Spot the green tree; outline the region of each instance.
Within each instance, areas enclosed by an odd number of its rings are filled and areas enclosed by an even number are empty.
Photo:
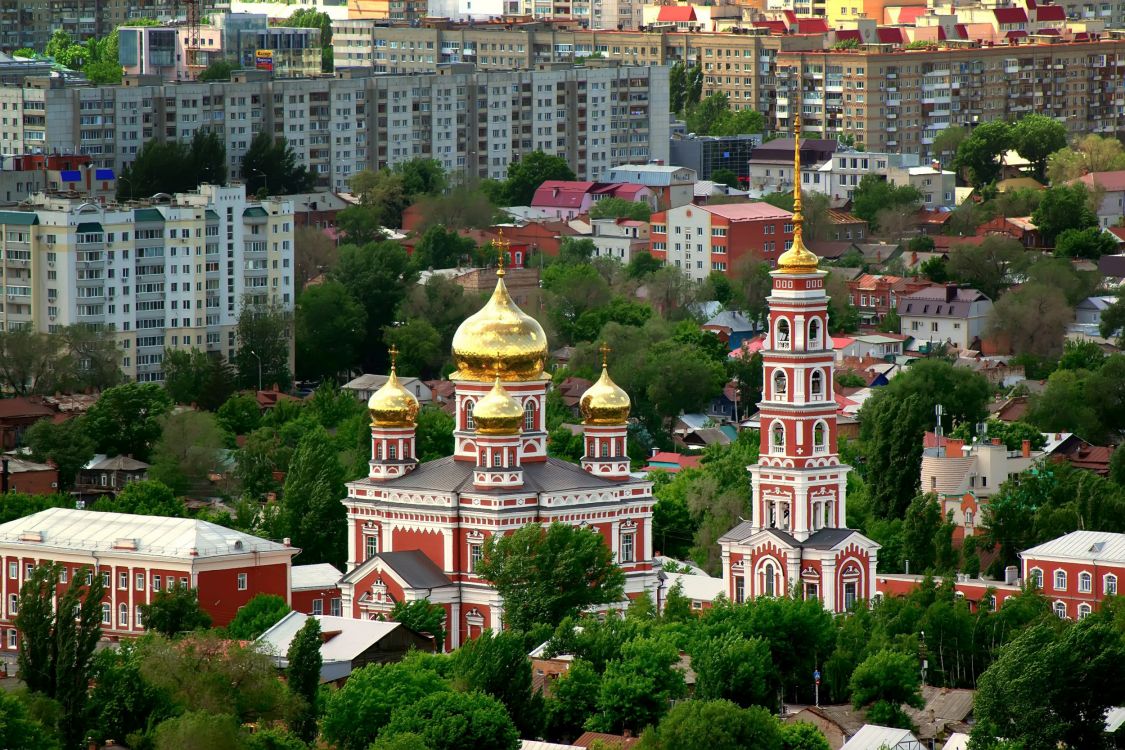
[[[200,607],[197,590],[177,584],[172,589],[158,592],[150,603],[140,605],[140,610],[146,630],[153,631],[170,638],[192,631],[210,628],[212,621],[210,615]]]
[[[19,606],[13,622],[20,633],[17,660],[20,677],[30,690],[57,701],[61,712],[59,724],[63,747],[72,747],[82,740],[92,659],[101,634],[102,602],[107,590],[102,577],[86,566],[73,569],[70,581],[63,593],[58,595],[63,565],[46,561],[37,565],[21,587],[18,600]]]
[[[1001,119],[978,124],[959,145],[953,163],[954,169],[967,171],[970,180],[976,188],[994,182],[999,176],[1001,169],[1001,158],[1012,146],[1012,127]]]
[[[366,244],[384,239],[382,228],[401,228],[403,211],[410,205],[411,197],[407,190],[405,175],[382,168],[378,171],[365,170],[356,174],[349,182],[350,189],[360,200],[360,204],[341,211],[337,218],[339,227],[351,243]]]
[[[1113,235],[1096,226],[1083,229],[1066,229],[1056,237],[1055,254],[1067,258],[1084,258],[1096,260],[1103,255],[1114,254],[1118,251],[1118,241]]]
[[[997,659],[981,677],[974,705],[975,724],[972,734],[974,744],[982,743],[987,747],[996,736],[1017,742],[1026,750],[1048,750],[1059,747],[1108,748],[1113,739],[1104,732],[1104,715],[1109,708],[1119,704],[1124,695],[1115,667],[1125,655],[1119,633],[1105,624],[1081,622],[1063,628],[1062,632],[1048,623],[1033,624],[1001,650]]]
[[[1064,184],[1092,172],[1114,171],[1125,169],[1125,148],[1116,137],[1090,134],[1083,137],[1072,147],[1063,148],[1048,156],[1047,175],[1052,185]]]
[[[220,357],[210,355],[199,349],[186,350],[166,349],[164,353],[163,366],[165,374],[164,386],[174,403],[187,405],[195,404],[203,408],[214,409],[227,400],[233,391],[233,382],[226,381],[219,393],[211,392],[217,382],[222,383],[224,379],[216,381],[214,369],[226,367]]]
[[[921,694],[921,680],[917,660],[909,655],[888,650],[880,650],[870,656],[857,666],[849,684],[852,695],[852,701],[855,708],[868,707],[869,715],[877,712],[881,724],[906,728],[911,728],[910,719],[901,708],[902,703],[921,709],[924,704]]]
[[[89,409],[84,418],[84,428],[94,442],[98,451],[111,455],[131,455],[139,460],[146,460],[161,433],[160,418],[171,409],[171,399],[160,385],[153,383],[129,383],[106,390]]]
[[[149,478],[165,483],[177,495],[209,492],[211,488],[209,476],[220,467],[220,452],[224,446],[223,434],[214,415],[206,412],[183,411],[167,415],[160,420],[161,435],[153,451],[152,464],[149,470]]]
[[[34,748],[38,750],[58,750],[59,745],[55,735],[29,714],[23,702],[10,692],[4,691],[0,693],[0,716],[4,717],[0,724],[0,745],[11,748]]]
[[[466,692],[477,691],[491,696],[504,704],[523,736],[537,736],[541,730],[542,716],[541,697],[533,694],[531,664],[527,656],[523,634],[512,631],[498,632],[487,631],[463,644],[453,655],[453,684],[456,689]]]
[[[761,708],[744,709],[727,700],[697,700],[681,701],[661,720],[653,735],[647,735],[640,745],[647,750],[708,750],[715,748],[746,748],[756,750],[782,750],[782,726],[772,714]]]
[[[313,188],[316,180],[315,175],[300,163],[296,154],[283,137],[274,137],[272,133],[261,130],[252,139],[242,160],[241,173],[246,183],[248,194],[255,194],[264,189],[268,194],[279,195],[307,192]]]
[[[30,450],[32,459],[41,462],[51,461],[57,466],[59,479],[59,490],[64,491],[73,488],[78,470],[91,460],[95,454],[95,444],[93,438],[88,434],[85,421],[81,416],[58,423],[48,419],[38,421],[25,430],[22,437],[23,444]]]
[[[627,265],[626,273],[629,278],[634,279],[642,279],[658,270],[662,267],[662,263],[647,252],[639,252],[634,254]]]
[[[244,738],[236,718],[228,714],[215,714],[200,711],[186,713],[166,720],[156,727],[154,735],[154,750],[242,750],[244,746]]]
[[[386,371],[388,363],[382,338],[385,328],[397,321],[396,311],[412,289],[417,276],[402,245],[391,242],[383,242],[360,247],[352,245],[341,246],[339,262],[330,276],[347,287],[350,295],[362,305],[366,313],[366,336],[363,347],[364,352],[363,365],[367,372]]]
[[[239,608],[234,618],[226,628],[226,633],[229,638],[246,641],[257,639],[264,632],[275,625],[292,610],[282,597],[272,594],[263,594],[253,596],[247,604]]]
[[[291,460],[277,517],[277,532],[271,535],[291,538],[294,545],[301,548],[301,561],[305,564],[328,562],[342,568],[346,555],[345,510],[339,499],[346,494],[343,479],[343,472],[329,436],[322,427],[317,426],[303,434]]]
[[[428,634],[433,637],[436,649],[440,650],[444,649],[445,637],[444,625],[445,617],[445,609],[422,598],[411,602],[397,601],[388,617],[392,621],[401,623],[407,627],[421,634]]]
[[[1083,183],[1078,182],[1068,185],[1052,186],[1043,192],[1039,205],[1032,214],[1032,221],[1040,233],[1045,244],[1052,246],[1063,233],[1070,229],[1081,230],[1097,226],[1097,217],[1091,205],[1089,192]]]
[[[738,176],[733,170],[722,168],[713,171],[710,178],[716,183],[722,184],[732,188],[739,188],[740,184]]]
[[[163,720],[175,715],[176,707],[171,696],[167,691],[154,687],[142,678],[140,671],[141,658],[138,641],[123,641],[118,648],[102,649],[95,654],[91,669],[92,687],[89,694],[88,713],[90,720],[90,735],[98,739],[121,738],[139,748],[140,743],[133,741],[131,735],[145,736]]]
[[[443,269],[460,267],[470,261],[476,248],[476,243],[470,238],[461,237],[456,231],[448,231],[442,226],[436,225],[428,228],[419,240],[414,250],[412,261],[417,269]]]
[[[452,690],[437,672],[420,667],[409,661],[399,663],[371,664],[354,671],[342,688],[329,695],[322,723],[322,740],[342,750],[366,750],[381,732],[390,734],[388,723],[397,709],[409,710],[419,705],[422,700],[437,693],[447,693]]]
[[[641,201],[630,201],[618,198],[608,198],[596,202],[590,210],[590,219],[627,219],[647,222],[651,215],[651,209],[648,203]]]
[[[776,682],[769,645],[760,638],[744,639],[732,631],[709,638],[699,638],[689,649],[692,666],[697,676],[695,697],[700,700],[730,700],[744,707],[756,705],[772,709],[777,700],[773,688]]]
[[[419,411],[416,429],[416,447],[420,461],[425,462],[452,455],[454,447],[452,432],[454,427],[453,417],[438,407],[426,406]]]
[[[685,67],[683,61],[677,61],[671,67],[669,73],[669,106],[670,112],[677,114],[681,113],[684,108],[687,92],[687,76]]]
[[[996,337],[1007,341],[1013,353],[1051,359],[1057,358],[1062,352],[1067,329],[1073,319],[1073,312],[1060,289],[1036,283],[1028,283],[1001,296],[990,312],[986,332],[989,337]]]
[[[183,503],[177,499],[171,489],[161,482],[154,480],[143,480],[129,483],[113,497],[104,497],[96,502],[93,509],[99,512],[110,512],[169,517],[185,517],[185,509]]]
[[[491,537],[485,542],[482,558],[476,572],[495,587],[505,601],[505,622],[511,629],[525,631],[538,624],[556,625],[565,617],[593,605],[619,601],[623,594],[624,575],[613,559],[613,554],[601,535],[566,524],[552,523],[545,531],[539,524],[529,524],[511,534]]]
[[[1067,146],[1067,130],[1065,125],[1052,117],[1036,113],[1028,113],[1011,127],[1011,141],[1014,148],[1031,163],[1034,176],[1040,181],[1044,181],[1049,156]]]
[[[921,205],[923,196],[917,188],[909,185],[896,186],[877,175],[869,174],[863,176],[853,195],[853,213],[868,222],[872,231],[877,231],[879,213],[887,209],[900,209],[915,210]]]
[[[321,647],[321,631],[318,618],[309,616],[294,637],[287,652],[288,667],[286,676],[289,687],[303,702],[290,722],[291,729],[303,740],[310,743],[314,741],[317,735],[318,705],[318,693],[320,682],[322,662]]]
[[[948,256],[947,271],[950,277],[961,283],[974,287],[992,299],[997,299],[1000,292],[1009,282],[1010,275],[1019,270],[1027,270],[1027,252],[1017,240],[996,236],[990,236],[978,245],[963,244],[954,247]]]
[[[488,195],[474,185],[461,183],[442,195],[421,195],[414,203],[421,220],[416,230],[424,232],[432,226],[439,225],[451,230],[476,228],[482,229],[492,225],[496,210]]]
[[[670,433],[673,421],[680,413],[700,410],[719,394],[726,380],[723,365],[707,357],[698,347],[673,341],[664,341],[651,347],[646,363],[649,380],[647,394],[656,412]]]
[[[236,325],[238,347],[235,361],[239,386],[249,389],[268,389],[274,385],[286,390],[292,382],[292,374],[289,368],[290,348],[292,341],[292,315],[275,301],[262,304],[252,303],[248,297],[241,305]]]
[[[239,394],[231,397],[220,406],[216,415],[219,425],[230,434],[237,435],[248,435],[259,427],[261,420],[261,411],[256,399],[252,395],[246,394]]]
[[[1107,428],[1101,416],[1097,403],[1099,395],[1090,388],[1089,374],[1083,371],[1069,370],[1058,370],[1049,376],[1046,389],[1032,400],[1028,421],[1044,430],[1073,432],[1082,438],[1095,443],[1107,438]]]
[[[443,691],[428,695],[412,706],[399,707],[393,713],[390,721],[382,731],[388,737],[407,733],[419,735],[431,750],[478,750],[485,748],[500,750],[515,750],[520,747],[519,734],[500,701],[480,692],[460,693]]]
[[[346,287],[337,281],[328,281],[307,288],[298,296],[295,320],[297,371],[300,377],[310,379],[334,378],[348,372],[360,362],[362,346],[366,336],[367,315],[364,309],[349,293]]]
[[[206,82],[219,81],[229,81],[233,72],[239,69],[238,62],[223,58],[214,60],[208,65],[206,69],[199,74],[198,80]]]
[[[561,742],[571,742],[583,733],[585,724],[596,710],[596,701],[600,686],[600,677],[589,663],[580,659],[576,659],[571,662],[569,669],[551,685],[545,704],[545,731],[548,738]]]
[[[537,188],[546,180],[564,180],[571,181],[576,179],[575,173],[563,157],[549,155],[541,151],[534,151],[509,165],[507,180],[504,185],[504,193],[507,205],[529,205]]]
[[[607,663],[597,700],[597,713],[586,726],[595,731],[618,733],[626,729],[636,732],[659,721],[669,708],[669,702],[682,697],[686,689],[682,672],[674,666],[679,662],[679,651],[671,641],[655,638],[635,638],[621,646],[619,658],[612,659]]]
[[[397,164],[394,168],[395,172],[403,176],[405,192],[413,198],[429,195],[439,195],[447,188],[446,176],[440,162],[434,159],[417,158]]]
[[[787,723],[781,724],[781,750],[830,750],[830,746],[825,736],[815,725],[802,721]]]
[[[1102,313],[1099,331],[1103,337],[1110,338],[1115,338],[1121,341],[1125,340],[1124,332],[1125,334],[1125,298],[1120,298],[1116,300]]]
[[[960,126],[951,126],[938,133],[930,147],[933,154],[938,158],[947,163],[951,162],[957,153],[961,144],[969,135],[969,130]]]
[[[298,28],[316,28],[321,30],[321,70],[325,73],[332,73],[334,68],[333,41],[333,32],[331,18],[327,13],[310,8],[302,8],[293,12],[291,16],[282,23],[283,26]]]

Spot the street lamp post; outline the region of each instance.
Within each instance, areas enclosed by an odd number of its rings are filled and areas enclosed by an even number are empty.
[[[248,350],[251,355],[257,359],[258,367],[258,391],[260,392],[262,389],[262,361],[260,356],[256,352],[252,350]]]
[[[268,175],[264,171],[257,169],[253,169],[250,173],[260,175],[263,177],[264,185],[268,195],[269,191],[269,184]]]

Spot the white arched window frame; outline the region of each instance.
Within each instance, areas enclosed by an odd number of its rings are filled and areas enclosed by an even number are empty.
[[[776,452],[784,451],[785,447],[785,428],[783,423],[779,420],[775,420],[772,424],[770,429],[771,441],[770,439],[771,451]]]
[[[824,394],[824,375],[822,371],[818,369],[813,371],[810,376],[810,393],[812,397],[821,398]]]
[[[819,453],[825,453],[828,449],[828,437],[829,433],[827,425],[823,420],[818,420],[815,424],[813,430],[813,442],[814,452]]]
[[[475,430],[475,424],[473,418],[474,402],[471,400],[467,400],[464,405],[466,417],[465,425],[467,430]]]
[[[530,400],[525,403],[524,408],[525,415],[524,420],[524,431],[532,431],[536,429],[536,406],[534,400]]]
[[[1117,595],[1117,590],[1118,580],[1116,575],[1110,574],[1106,574],[1103,579],[1103,593],[1108,596],[1111,595]]]
[[[775,399],[787,396],[787,387],[788,381],[786,373],[782,370],[779,369],[774,371],[773,380],[773,395]]]
[[[119,626],[128,626],[129,612],[128,604],[124,603],[120,603],[118,609],[118,618]]]
[[[1078,580],[1078,589],[1079,593],[1092,593],[1093,586],[1092,585],[1092,575],[1088,572],[1084,571],[1079,573]]]
[[[1038,589],[1042,590],[1044,587],[1044,576],[1043,571],[1039,568],[1032,568],[1029,572],[1028,580],[1031,585]]]
[[[1056,616],[1062,619],[1067,619],[1066,603],[1060,601],[1056,601],[1053,605],[1053,610]]]
[[[1083,603],[1078,605],[1077,611],[1079,620],[1083,619],[1088,616],[1092,613],[1092,608],[1089,604]]]
[[[791,326],[787,318],[778,318],[775,324],[774,343],[774,348],[781,350],[789,350],[791,347]]]
[[[1055,569],[1053,576],[1053,586],[1054,590],[1066,590],[1067,586],[1068,578],[1066,571],[1061,569]]]
[[[822,326],[819,318],[813,317],[810,322],[808,328],[809,350],[816,350],[822,348],[821,339],[821,332]]]

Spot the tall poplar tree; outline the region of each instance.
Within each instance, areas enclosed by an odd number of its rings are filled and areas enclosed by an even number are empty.
[[[317,699],[322,664],[320,627],[318,618],[310,616],[294,637],[287,652],[288,667],[287,672],[288,683],[291,691],[302,699],[303,703],[296,711],[291,724],[291,730],[307,743],[312,743],[317,735],[318,706]]]

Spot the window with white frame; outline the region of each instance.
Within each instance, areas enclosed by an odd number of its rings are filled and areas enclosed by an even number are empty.
[[[466,422],[465,426],[467,430],[474,430],[475,428],[473,417],[474,401],[466,401],[464,406],[466,417]]]
[[[369,534],[364,537],[365,560],[369,560],[378,554],[379,550],[379,542],[377,534]]]
[[[11,617],[17,615],[19,611],[19,594],[9,594],[8,613]]]
[[[145,575],[142,571],[135,574],[135,587],[137,591],[143,591],[145,587]]]
[[[1088,572],[1080,572],[1078,579],[1078,587],[1079,593],[1092,593],[1092,575]]]
[[[141,605],[136,605],[134,612],[134,622],[136,627],[139,628],[143,627],[143,613]]]
[[[101,620],[102,624],[109,625],[112,623],[111,616],[111,607],[109,603],[102,603]]]
[[[237,573],[237,589],[241,591],[247,590],[248,586],[248,578],[247,573]]]
[[[787,377],[784,371],[780,370],[776,370],[773,377],[773,395],[775,399],[787,396]]]
[[[635,534],[631,532],[621,534],[620,545],[620,552],[619,557],[621,563],[635,562],[635,552],[634,548]]]
[[[469,568],[470,572],[475,572],[479,563],[483,557],[483,544],[469,544]]]
[[[128,587],[128,573],[124,571],[120,571],[118,577],[118,588],[125,591]]]
[[[1053,586],[1054,590],[1066,590],[1067,586],[1067,573],[1063,570],[1059,569],[1054,572],[1053,581]]]
[[[312,603],[312,614],[318,616],[323,615],[323,599],[315,599]]]
[[[1066,603],[1060,601],[1056,601],[1053,606],[1053,610],[1057,617],[1061,619],[1067,619]]]
[[[1104,576],[1103,583],[1103,593],[1108,596],[1117,594],[1117,576],[1112,574],[1108,574]]]
[[[17,648],[18,644],[18,637],[16,629],[8,629],[7,634],[7,644],[9,649],[13,649]]]
[[[1044,589],[1044,580],[1043,571],[1038,568],[1032,568],[1029,573],[1029,583],[1037,589]]]
[[[529,400],[524,407],[524,431],[531,431],[535,429],[536,425],[536,413],[535,402]]]
[[[160,575],[152,575],[152,591],[156,592],[160,591],[161,587],[162,579]]]
[[[1077,609],[1078,619],[1083,619],[1091,614],[1092,610],[1091,606],[1085,603],[1081,603]]]
[[[119,604],[118,621],[119,626],[126,627],[128,626],[129,613],[127,604],[124,603]]]

